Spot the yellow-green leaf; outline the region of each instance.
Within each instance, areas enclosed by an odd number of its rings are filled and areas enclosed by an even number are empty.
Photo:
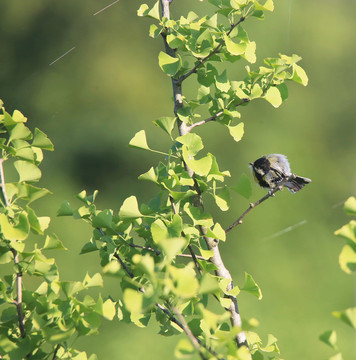
[[[131,196],[125,200],[119,211],[119,216],[121,219],[134,218],[138,218],[142,216],[141,212],[139,211],[138,204],[137,200],[135,196]]]
[[[244,124],[245,123],[241,122],[239,124],[235,126],[231,126],[227,125],[229,131],[234,140],[237,142],[241,140],[244,134]]]

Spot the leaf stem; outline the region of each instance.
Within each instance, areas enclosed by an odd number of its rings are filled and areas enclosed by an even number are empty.
[[[189,126],[188,125],[187,131],[189,132],[196,127],[203,125],[208,122],[213,121],[224,113],[224,110],[229,110],[229,108],[223,108],[225,109],[221,110],[210,117],[204,120],[194,123]],[[247,99],[241,99],[243,100],[235,105],[234,106],[234,107],[238,107],[239,106],[252,100],[245,98]]]

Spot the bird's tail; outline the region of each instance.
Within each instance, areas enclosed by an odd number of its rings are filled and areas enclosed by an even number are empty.
[[[296,178],[292,180],[287,182],[284,186],[288,188],[290,192],[294,193],[302,189],[304,186],[312,181],[311,179],[299,176],[296,176]]]

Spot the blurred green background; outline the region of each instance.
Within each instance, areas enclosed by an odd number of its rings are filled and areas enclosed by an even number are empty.
[[[236,144],[221,125],[210,123],[196,131],[203,136],[206,150],[216,155],[221,170],[231,169],[233,185],[242,173],[250,174],[247,163],[263,155],[276,152],[288,155],[293,171],[314,181],[295,196],[285,190],[257,208],[245,219],[244,224],[232,232],[227,243],[221,245],[222,254],[237,284],[242,285],[245,271],[249,272],[261,287],[264,296],[261,302],[246,294],[239,295],[239,306],[244,318],[256,317],[260,322],[259,333],[265,342],[268,332],[278,337],[283,358],[291,360],[327,358],[333,353],[317,339],[324,330],[336,328],[346,360],[356,356],[355,333],[330,315],[333,310],[340,310],[355,305],[355,276],[348,276],[339,269],[337,258],[343,244],[332,232],[348,221],[342,210],[342,202],[349,196],[356,193],[356,107],[355,63],[356,1],[331,1],[285,0],[275,2],[275,10],[262,21],[251,19],[245,25],[251,39],[257,42],[257,65],[261,65],[263,57],[295,53],[303,57],[302,65],[306,70],[310,81],[307,88],[290,83],[288,101],[277,110],[264,101],[254,102],[241,110],[246,132],[242,141]],[[0,96],[9,112],[19,108],[28,118],[30,128],[38,127],[52,138],[56,151],[46,155],[42,168],[44,174],[41,184],[55,193],[37,204],[37,213],[54,216],[61,202],[65,199],[76,205],[75,195],[83,189],[99,189],[98,207],[118,209],[127,195],[136,194],[140,201],[146,201],[155,194],[156,189],[148,183],[138,182],[137,176],[159,161],[161,156],[131,149],[126,145],[137,131],[145,128],[151,148],[164,150],[172,144],[152,123],[158,116],[172,116],[170,80],[159,70],[157,56],[162,47],[162,40],[148,38],[149,20],[135,16],[141,1],[122,0],[98,15],[92,16],[111,1],[77,0],[3,0],[0,4]],[[173,358],[173,350],[177,339],[159,337],[153,321],[148,330],[115,321],[104,321],[100,335],[78,341],[77,346],[89,353],[94,352],[102,359],[146,359]],[[92,274],[100,270],[97,253],[79,256],[79,251],[90,235],[90,227],[66,218],[52,220],[52,228],[71,251],[61,253],[58,262],[62,279],[82,279],[87,271]],[[193,10],[202,16],[213,10],[207,1],[190,0],[174,0],[172,7],[173,18]],[[249,205],[247,200],[236,194],[229,212],[223,213],[211,203],[215,218],[226,227]],[[240,80],[244,63],[229,66],[229,79]],[[117,280],[107,278],[104,294],[117,294]],[[187,94],[194,94],[194,78],[183,86]],[[260,198],[265,192],[253,185],[252,201]],[[277,235],[284,229],[298,224],[292,231]],[[73,47],[72,51],[54,63],[50,64]]]

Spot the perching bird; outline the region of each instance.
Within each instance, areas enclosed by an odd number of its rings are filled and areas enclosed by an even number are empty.
[[[292,175],[289,163],[286,156],[281,154],[271,154],[262,157],[258,159],[252,163],[250,163],[255,179],[261,187],[266,188],[272,189],[276,187],[282,180],[287,178]],[[311,182],[311,179],[299,176],[296,176],[295,178],[288,181],[282,186],[287,187],[290,192],[294,193],[300,190],[307,184]]]

